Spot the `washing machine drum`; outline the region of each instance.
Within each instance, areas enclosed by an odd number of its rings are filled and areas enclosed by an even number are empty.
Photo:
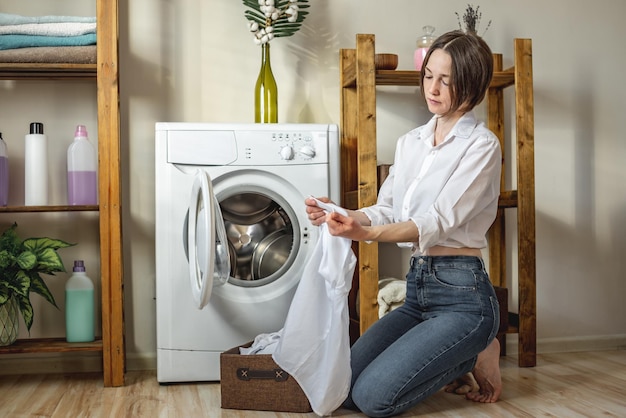
[[[279,277],[289,268],[295,257],[293,224],[286,212],[278,203],[269,197],[259,193],[240,193],[220,201],[220,205],[229,243],[229,249],[231,269],[231,276],[230,283],[242,286],[259,286],[274,281]]]

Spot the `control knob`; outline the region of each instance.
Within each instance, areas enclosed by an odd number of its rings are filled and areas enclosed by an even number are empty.
[[[280,151],[281,158],[284,160],[292,160],[294,157],[294,151],[292,146],[290,145],[286,145],[281,148]]]
[[[315,150],[312,146],[308,145],[304,145],[299,151],[299,153],[308,159],[312,159],[316,154]]]

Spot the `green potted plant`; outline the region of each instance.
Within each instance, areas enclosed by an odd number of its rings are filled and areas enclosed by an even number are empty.
[[[56,250],[74,245],[61,240],[46,237],[36,238],[28,238],[22,241],[16,233],[17,223],[14,223],[11,227],[7,228],[0,237],[0,333],[7,333],[12,335],[0,335],[0,344],[8,345],[14,342],[17,336],[17,316],[12,323],[10,315],[20,312],[29,332],[33,322],[34,313],[30,298],[30,293],[34,292],[40,295],[47,301],[58,308],[54,298],[40,274],[54,275],[55,272],[65,272],[64,264]]]

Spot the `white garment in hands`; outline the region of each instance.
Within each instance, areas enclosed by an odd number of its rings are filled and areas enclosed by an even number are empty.
[[[274,361],[298,382],[309,401],[314,412],[320,416],[328,415],[338,408],[348,396],[351,378],[350,357],[349,324],[347,297],[351,287],[356,258],[351,249],[352,240],[331,236],[325,223],[320,228],[320,238],[312,255],[306,266],[293,300],[279,341],[273,356]],[[343,209],[333,205],[332,210],[345,214]]]

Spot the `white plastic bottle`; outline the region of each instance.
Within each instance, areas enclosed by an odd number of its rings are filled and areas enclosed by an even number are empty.
[[[68,201],[68,205],[96,205],[98,201],[97,196],[97,163],[95,149],[89,140],[87,131],[85,125],[77,125],[74,136],[74,140],[67,150],[67,179]]]
[[[9,186],[9,176],[8,153],[7,146],[2,137],[2,133],[0,133],[0,206],[7,206],[8,202]]]
[[[95,315],[94,304],[94,286],[90,278],[87,276],[83,260],[74,261],[73,274],[66,283],[65,290],[66,340],[69,342],[87,342],[94,341],[95,337],[94,330]]]
[[[44,132],[44,127],[42,123],[38,122],[34,122],[30,124],[30,133],[25,136],[25,205],[29,206],[48,205],[48,174],[47,151],[47,138]]]

